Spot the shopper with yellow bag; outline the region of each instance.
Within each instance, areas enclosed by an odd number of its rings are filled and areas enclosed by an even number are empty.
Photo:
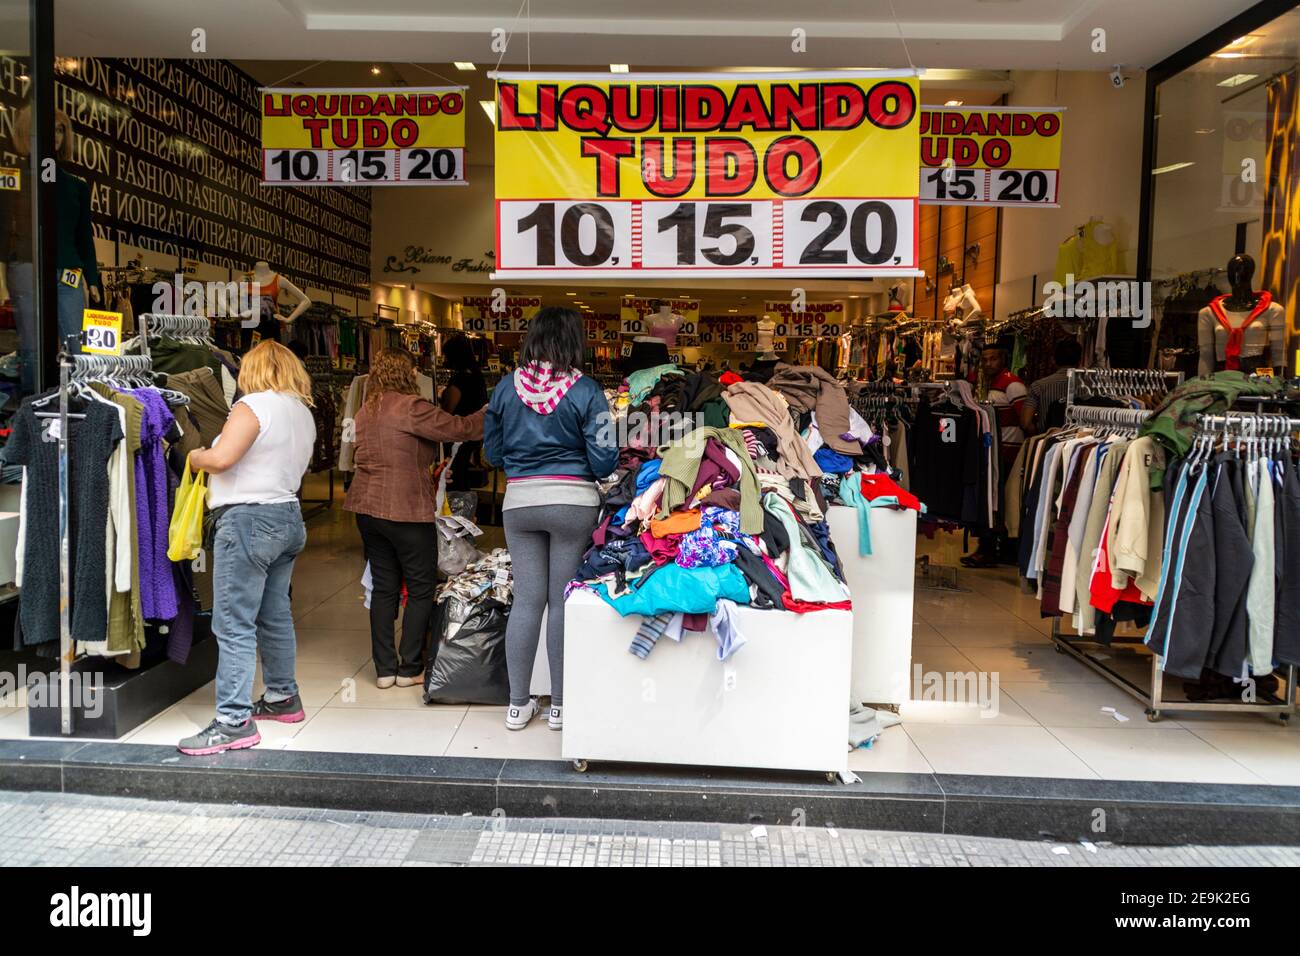
[[[181,483],[170,520],[167,556],[170,561],[178,562],[195,560],[202,548],[203,540],[203,522],[208,492],[207,473],[203,471],[192,472],[190,457],[187,457]]]
[[[310,377],[292,351],[268,339],[251,350],[243,359],[237,384],[242,393],[213,447],[190,453],[186,476],[190,482],[178,497],[169,544],[185,555],[193,546],[195,513],[201,524],[204,482],[215,522],[213,553],[214,597],[212,628],[220,653],[216,682],[216,717],[203,731],[178,743],[182,754],[203,755],[251,747],[261,742],[256,720],[297,722],[306,718],[295,679],[296,640],[289,595],[294,561],[307,542],[297,494],[315,446]],[[262,699],[252,702],[253,677],[260,656],[266,690]],[[199,472],[190,480],[189,468]]]

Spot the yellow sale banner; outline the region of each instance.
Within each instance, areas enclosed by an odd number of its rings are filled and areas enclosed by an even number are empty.
[[[500,300],[492,296],[465,296],[462,301],[462,316],[463,326],[467,331],[482,332],[526,332],[531,319],[542,306],[541,298],[533,296],[510,297]]]
[[[920,119],[921,168],[920,173],[920,201],[925,204],[1001,206],[1033,206],[1052,208],[1059,206],[1059,185],[1063,108],[980,107],[923,109]]]
[[[465,87],[369,89],[286,89],[266,88],[260,89],[263,185],[459,185],[465,184]]]
[[[857,70],[822,73],[684,74],[496,74],[496,157],[497,273],[503,277],[599,276],[628,278],[687,273],[703,277],[790,277],[800,275],[918,275],[916,162],[919,145],[919,82],[917,73]]]
[[[768,300],[764,307],[765,314],[775,322],[774,336],[780,338],[813,337],[823,335],[839,335],[847,325],[843,302],[806,302],[799,308],[789,300]]]

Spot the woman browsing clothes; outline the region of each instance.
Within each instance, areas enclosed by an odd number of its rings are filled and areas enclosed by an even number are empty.
[[[547,651],[551,673],[552,703],[548,720],[551,730],[562,729],[563,677],[564,591],[580,564],[596,524],[600,500],[595,480],[608,476],[617,465],[618,443],[608,431],[609,408],[600,385],[581,373],[585,339],[582,318],[573,310],[545,307],[532,321],[522,345],[517,370],[495,388],[484,424],[484,452],[490,461],[505,468],[508,481],[503,506],[505,533],[514,571],[514,595],[506,636],[510,697],[505,726],[512,730],[523,730],[538,712],[538,703],[529,694],[543,611],[547,617]]]
[[[243,396],[232,408],[224,428],[210,449],[198,449],[189,456],[190,467],[210,473],[209,504],[215,518],[213,631],[219,650],[216,690],[217,716],[207,728],[177,745],[183,754],[204,755],[255,746],[261,740],[255,721],[300,722],[306,717],[295,680],[296,641],[289,592],[295,558],[305,547],[306,533],[297,495],[315,445],[315,428],[311,412],[311,382],[302,364],[286,347],[266,340],[245,355],[237,381]],[[252,702],[254,674],[260,656],[266,689],[262,699]]]
[[[436,491],[431,473],[439,442],[464,442],[483,438],[483,407],[466,416],[453,415],[418,394],[414,357],[400,349],[384,349],[372,360],[365,399],[355,419],[355,475],[343,507],[355,513],[373,583],[370,611],[372,654],[379,688],[418,685],[425,667],[425,641],[432,617],[437,570]],[[403,581],[408,592],[400,647],[395,647],[394,625]]]

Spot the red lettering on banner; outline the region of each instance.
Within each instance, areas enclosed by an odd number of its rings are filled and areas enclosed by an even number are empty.
[[[741,196],[752,188],[757,178],[757,153],[753,146],[743,139],[724,137],[709,137],[705,141],[706,191],[707,196]]]
[[[669,198],[680,196],[688,192],[695,180],[695,142],[692,138],[674,137],[673,142],[673,174],[671,178],[666,176],[664,142],[663,138],[647,138],[642,142],[643,156],[643,180],[647,190],[658,197]]]
[[[768,186],[780,196],[795,197],[805,194],[815,187],[820,178],[821,168],[821,157],[815,143],[803,136],[785,136],[776,140],[769,146],[764,158],[764,175]],[[787,161],[792,157],[798,160],[799,168],[796,174],[790,175],[787,168]]]
[[[597,194],[603,196],[618,196],[620,191],[619,160],[624,157],[631,157],[635,155],[635,142],[629,138],[610,139],[585,137],[581,142],[581,152],[584,157],[593,157],[597,159]]]

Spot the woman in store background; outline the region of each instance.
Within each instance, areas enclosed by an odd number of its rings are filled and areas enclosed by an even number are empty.
[[[484,407],[488,400],[488,391],[479,362],[470,339],[465,334],[455,334],[443,345],[442,362],[452,373],[449,383],[440,396],[440,404],[443,410],[458,416],[468,415]],[[463,442],[452,462],[448,485],[450,490],[469,491],[474,485],[470,475],[482,442]]]
[[[203,755],[255,746],[261,739],[255,721],[300,722],[305,715],[295,678],[296,640],[289,593],[295,557],[306,547],[306,533],[297,494],[315,447],[315,427],[311,412],[311,381],[302,363],[285,347],[267,340],[248,352],[241,364],[237,385],[242,392],[212,448],[195,450],[189,457],[191,467],[210,473],[209,504],[216,522],[213,556],[214,602],[211,627],[220,650],[216,682],[217,716],[205,730],[178,743],[182,754]],[[260,701],[252,702],[254,673],[260,655],[266,691]]]
[[[484,424],[484,451],[490,461],[505,468],[507,479],[502,515],[514,572],[514,591],[506,638],[510,693],[506,728],[521,731],[538,712],[538,703],[529,694],[543,611],[547,616],[547,650],[551,675],[552,705],[548,720],[551,730],[562,729],[564,590],[579,566],[596,524],[600,501],[595,481],[610,474],[618,464],[618,443],[606,427],[610,414],[602,388],[582,373],[585,337],[582,319],[572,309],[544,308],[532,320],[520,351],[519,368],[495,388]]]
[[[433,612],[437,568],[436,493],[430,469],[435,460],[438,442],[472,441],[483,437],[483,405],[467,416],[453,415],[419,395],[414,358],[409,352],[384,348],[372,361],[364,403],[355,418],[355,474],[344,503],[344,509],[355,512],[373,582],[370,612],[372,652],[379,688],[418,685],[425,666],[425,642]],[[395,647],[394,626],[403,581],[408,592],[400,647]]]

